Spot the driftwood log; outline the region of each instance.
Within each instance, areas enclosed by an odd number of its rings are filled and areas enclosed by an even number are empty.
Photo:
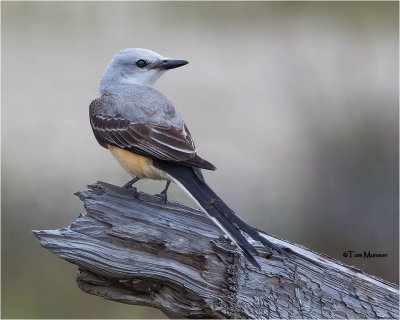
[[[101,182],[89,186],[90,191],[77,192],[86,209],[86,213],[82,214],[67,228],[56,230],[33,231],[43,247],[79,267],[78,285],[84,292],[122,303],[156,307],[172,318],[398,318],[399,289],[396,285],[364,273],[360,270],[298,245],[261,233],[267,239],[288,249],[293,254],[289,259],[269,252],[256,242],[252,242],[262,254],[257,259],[262,267],[261,272],[249,264],[238,250],[203,213],[173,201],[168,201],[164,206],[162,198],[142,193],[137,193]]]

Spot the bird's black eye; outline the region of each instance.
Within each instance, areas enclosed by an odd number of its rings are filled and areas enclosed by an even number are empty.
[[[142,59],[138,60],[136,63],[137,67],[142,68],[143,68],[149,64],[144,60]]]

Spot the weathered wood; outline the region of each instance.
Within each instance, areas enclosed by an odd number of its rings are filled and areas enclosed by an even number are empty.
[[[101,182],[89,186],[90,190],[76,193],[83,201],[87,212],[66,228],[57,230],[33,231],[41,244],[61,258],[79,266],[78,286],[85,292],[123,303],[156,307],[170,317],[207,318],[398,318],[399,291],[397,286],[298,245],[261,233],[269,240],[291,250],[293,258],[289,259],[268,252],[258,243],[252,242],[263,255],[257,259],[263,269],[259,271],[247,262],[237,249],[203,213],[173,201],[168,201],[165,207],[161,198],[142,193],[135,200],[133,192]]]

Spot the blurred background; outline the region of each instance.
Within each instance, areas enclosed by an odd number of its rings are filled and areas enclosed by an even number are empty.
[[[176,104],[191,131],[200,154],[218,167],[217,172],[205,172],[206,179],[219,195],[247,222],[267,232],[326,254],[384,279],[398,283],[398,70],[398,2],[392,2],[42,2],[2,2],[2,185],[2,318],[159,318],[165,316],[155,309],[120,304],[82,293],[75,283],[77,268],[43,249],[31,233],[31,229],[52,229],[67,226],[85,209],[73,193],[98,180],[121,185],[130,179],[109,153],[98,145],[92,133],[88,118],[88,106],[97,95],[98,81],[111,57],[118,50],[130,47],[149,48],[166,56],[190,61],[189,66],[168,72],[155,86]],[[370,259],[344,258],[343,253],[348,250],[387,253],[389,257]],[[156,182],[138,182],[139,189],[152,193],[161,191],[164,184]],[[194,206],[177,187],[170,188],[169,197]]]

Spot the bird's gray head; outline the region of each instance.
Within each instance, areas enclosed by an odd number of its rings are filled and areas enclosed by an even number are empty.
[[[174,60],[164,57],[157,53],[150,50],[139,48],[129,48],[117,52],[111,60],[101,78],[98,90],[102,94],[108,93],[111,89],[119,86],[123,86],[131,84],[137,84],[145,86],[152,86],[158,78],[168,70],[182,66],[187,64],[188,62],[184,60]]]

